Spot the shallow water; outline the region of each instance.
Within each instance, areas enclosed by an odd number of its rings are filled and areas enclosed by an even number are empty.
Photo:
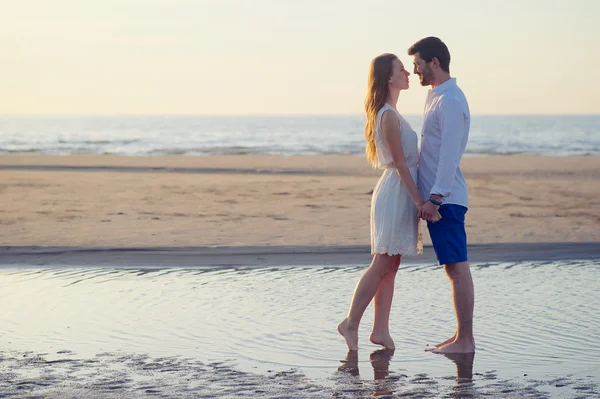
[[[510,397],[509,392],[528,397],[599,397],[600,361],[600,261],[479,264],[471,266],[476,288],[475,322],[477,351],[475,358],[451,359],[423,351],[426,347],[451,336],[454,325],[448,282],[441,268],[422,265],[401,268],[396,281],[396,291],[390,327],[397,346],[395,352],[380,351],[367,340],[372,319],[372,306],[368,308],[361,326],[359,356],[348,358],[345,344],[334,328],[346,313],[354,286],[364,267],[305,267],[202,269],[51,268],[27,267],[0,268],[0,374],[5,376],[0,393],[34,391],[42,389],[66,389],[65,381],[74,378],[81,386],[104,374],[108,381],[122,381],[112,391],[149,386],[148,367],[175,374],[179,381],[171,386],[168,397],[194,391],[190,381],[203,382],[206,392],[222,392],[217,397],[263,396],[247,387],[291,385],[289,389],[272,395],[279,398],[302,386],[302,392],[289,397],[318,397],[322,394],[355,397],[368,393],[375,396],[403,392],[409,397],[433,397],[457,394],[457,386],[485,396]],[[218,390],[224,379],[236,381],[228,372],[240,377],[241,384],[229,391]],[[54,379],[39,386],[40,370],[53,370]],[[465,386],[457,384],[456,377],[467,377]],[[211,381],[198,377],[204,374],[215,377]],[[372,385],[379,381],[387,386]]]

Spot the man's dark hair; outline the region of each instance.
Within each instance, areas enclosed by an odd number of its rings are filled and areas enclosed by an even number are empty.
[[[448,48],[438,37],[427,37],[420,40],[411,46],[408,51],[408,55],[412,56],[418,53],[423,60],[430,63],[434,57],[438,59],[441,69],[449,73],[450,55]]]

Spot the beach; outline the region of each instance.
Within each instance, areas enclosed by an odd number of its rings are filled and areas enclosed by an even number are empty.
[[[102,248],[176,247],[365,246],[370,244],[369,227],[370,194],[381,172],[370,168],[364,157],[354,156],[125,156],[73,155],[67,156],[0,156],[0,177],[2,182],[0,200],[1,241],[3,246],[83,247]],[[469,244],[514,243],[563,243],[600,242],[600,156],[574,156],[562,157],[522,155],[464,157],[461,166],[469,185],[470,203],[466,221]],[[424,223],[424,244],[431,244]]]
[[[539,69],[539,61],[554,53],[592,71],[600,67],[600,56],[580,50],[600,47],[600,2],[546,2],[541,9],[524,2],[429,2],[408,8],[404,3],[330,2],[122,1],[54,2],[8,1],[2,6],[3,93],[0,97],[0,399],[263,398],[267,399],[468,398],[600,399],[600,95],[589,87],[589,76],[561,65]],[[364,153],[375,140],[378,156],[401,145],[412,162],[426,163],[427,147],[462,153],[460,165],[468,186],[467,253],[449,241],[434,250],[426,222],[417,218],[424,253],[395,257],[391,270],[370,252],[372,199],[386,204],[385,215],[397,213],[380,177],[396,170],[372,168]],[[450,209],[435,229],[444,241],[456,224]],[[398,123],[381,119],[383,105],[397,110]],[[438,162],[436,176],[454,172],[457,163]],[[452,265],[449,261],[468,259],[469,274]],[[504,75],[516,62],[521,73]],[[359,314],[358,343],[353,330]]]
[[[448,359],[422,351],[428,345],[449,335],[453,317],[445,274],[439,272],[424,223],[425,254],[406,258],[396,284],[398,291],[392,324],[398,350],[388,354],[366,340],[372,317],[368,309],[360,334],[363,339],[358,357],[348,353],[334,326],[343,318],[355,283],[369,262],[369,212],[371,193],[381,171],[371,169],[362,156],[214,156],[14,155],[0,157],[1,195],[0,299],[3,303],[0,357],[0,396],[28,398],[181,397],[239,397],[300,398],[381,396],[440,397],[451,395],[478,397],[599,397],[598,344],[590,338],[598,325],[596,285],[600,255],[600,158],[596,156],[559,157],[526,155],[465,157],[461,165],[471,192],[467,220],[470,259],[478,294],[476,317],[478,350],[475,359]],[[515,336],[504,334],[509,323]]]
[[[366,265],[312,266],[195,267],[181,265],[178,256],[159,255],[165,262],[158,267],[130,267],[113,257],[113,265],[90,266],[83,263],[66,267],[50,264],[48,254],[44,265],[3,265],[0,269],[2,311],[0,317],[0,397],[21,398],[275,398],[458,398],[600,398],[600,343],[595,338],[600,324],[597,282],[600,277],[600,261],[473,262],[471,267],[477,293],[475,318],[477,350],[474,356],[443,356],[425,352],[426,347],[451,335],[454,321],[446,275],[430,264],[404,265],[398,274],[390,327],[397,350],[383,350],[367,340],[373,321],[373,310],[367,309],[359,330],[359,351],[349,351],[335,327],[344,316],[355,284]],[[88,259],[98,255],[87,252]]]

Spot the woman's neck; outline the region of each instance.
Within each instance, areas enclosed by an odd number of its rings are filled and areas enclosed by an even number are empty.
[[[394,108],[396,108],[400,92],[398,91],[391,91],[388,95],[386,103],[393,107]]]

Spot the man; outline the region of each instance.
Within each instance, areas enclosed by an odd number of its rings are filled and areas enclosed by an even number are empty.
[[[449,75],[450,54],[447,47],[438,37],[427,37],[414,44],[408,51],[408,55],[413,56],[414,73],[419,76],[421,85],[433,87],[428,94],[425,107],[418,175],[418,184],[421,195],[428,200],[419,210],[419,216],[427,221],[428,228],[439,264],[444,266],[452,287],[452,297],[457,323],[456,333],[451,338],[437,345],[429,351],[440,353],[471,353],[475,351],[473,329],[474,289],[467,256],[467,241],[464,222],[468,206],[468,189],[459,165],[467,143],[470,126],[470,113],[468,103],[461,89],[457,86],[456,79]],[[433,223],[432,219],[438,210],[442,217],[440,221]]]

